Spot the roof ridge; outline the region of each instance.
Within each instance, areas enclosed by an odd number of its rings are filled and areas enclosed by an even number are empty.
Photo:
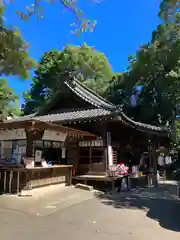
[[[97,107],[108,109],[112,109],[111,110],[116,108],[116,106],[98,94],[96,93],[84,84],[77,79],[74,75],[70,73],[70,78],[64,81],[65,85],[72,91],[84,100]],[[85,93],[81,92],[84,90],[85,90]],[[74,88],[77,87],[77,89]],[[87,95],[88,93],[89,95],[89,96]]]
[[[97,93],[93,90],[91,89],[82,82],[81,82],[76,78],[74,76],[74,80],[80,85],[91,93],[96,96],[100,99],[109,104],[113,106],[116,106],[114,104],[107,100],[103,97]]]
[[[134,125],[135,127],[139,127],[153,130],[158,131],[163,131],[170,132],[170,128],[163,126],[158,126],[149,124],[136,121],[135,121],[129,117],[121,110],[120,112],[119,110],[120,115],[128,122],[129,122],[131,126]]]

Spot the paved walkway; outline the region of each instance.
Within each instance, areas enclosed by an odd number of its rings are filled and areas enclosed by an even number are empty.
[[[93,194],[90,192],[85,191],[78,189],[73,188],[75,187],[64,187],[56,185],[56,186],[45,187],[40,189],[36,189],[31,191],[26,195],[20,197],[9,195],[10,196],[4,195],[0,196],[0,209],[5,209],[10,211],[10,210],[22,213],[27,215],[38,216],[43,216],[48,215],[59,210],[67,209],[67,208],[71,206],[93,198]]]
[[[75,240],[83,239],[90,240],[120,239],[133,240],[155,240],[160,239],[167,240],[171,239],[176,240],[180,240],[180,202],[176,200],[173,194],[174,185],[168,186],[161,185],[158,189],[153,188],[144,190],[139,189],[131,193],[123,193],[112,196],[89,192],[73,188],[63,188],[57,187],[47,188],[40,192],[36,191],[32,197],[27,197],[17,198],[13,196],[0,196],[0,226],[1,240],[43,240],[58,239],[68,240],[72,238]]]
[[[180,200],[177,199],[177,187],[176,182],[161,182],[157,188],[150,188],[142,189],[140,188],[128,193],[122,193],[111,196],[111,195],[100,194],[96,194],[97,198],[101,199],[101,202],[107,205],[113,206],[114,208],[123,210],[127,210],[133,212],[130,210],[135,210],[139,212],[139,216],[144,212],[146,217],[155,221],[163,228],[169,230],[173,231],[178,232],[180,240]]]

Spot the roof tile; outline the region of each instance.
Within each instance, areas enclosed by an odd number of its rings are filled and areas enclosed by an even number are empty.
[[[50,121],[54,122],[59,121],[57,122],[64,121],[69,121],[86,119],[92,118],[90,119],[102,116],[106,116],[112,113],[110,111],[103,109],[87,109],[89,110],[76,111],[70,112],[66,112],[58,114],[54,114],[41,116],[35,117],[35,119],[45,121]]]

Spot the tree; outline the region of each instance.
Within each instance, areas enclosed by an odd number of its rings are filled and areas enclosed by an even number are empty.
[[[126,92],[126,101],[121,102],[124,106],[125,111],[127,111],[129,115],[137,120],[158,125],[163,124],[174,123],[176,115],[176,108],[180,100],[180,24],[179,1],[169,0],[165,0],[161,2],[159,15],[163,23],[158,26],[156,30],[152,34],[152,39],[150,43],[145,44],[137,51],[136,55],[129,58],[129,67],[127,72],[123,74],[123,82],[121,75],[121,79],[116,85],[115,90],[112,94],[111,98],[114,100],[117,99],[117,91],[122,88],[122,92]],[[137,106],[132,108],[130,101],[132,95],[137,85],[142,85],[144,86],[137,99]],[[127,96],[129,100],[127,103]]]
[[[85,44],[80,46],[76,46],[68,45],[60,52],[55,50],[50,52],[45,53],[40,62],[39,66],[35,72],[35,76],[33,78],[31,87],[30,91],[24,93],[25,100],[25,104],[23,107],[23,109],[26,114],[37,111],[48,99],[51,99],[54,94],[57,90],[61,88],[61,83],[64,79],[62,78],[66,70],[78,72],[78,79],[83,82],[92,89],[101,94],[103,93],[109,81],[113,75],[112,70],[110,66],[106,57],[101,53],[90,47]]]
[[[15,105],[14,104],[15,100],[16,102],[18,98],[17,95],[14,94],[13,90],[8,87],[8,83],[6,79],[2,78],[0,80],[0,120],[2,120],[7,117],[7,116],[12,114],[17,113],[17,110]]]
[[[28,70],[34,67],[36,63],[32,59],[28,57],[27,51],[28,47],[27,45],[20,35],[17,28],[7,27],[4,26],[3,18],[4,8],[0,8],[0,118],[1,120],[9,115],[14,113],[19,114],[17,103],[18,100],[16,95],[12,92],[14,91],[8,87],[7,79],[2,78],[5,74],[6,76],[10,75],[17,75],[24,79],[28,79]]]
[[[176,121],[176,144],[178,149],[180,149],[180,121],[178,121],[180,120]]]
[[[39,19],[43,18],[43,5],[45,2],[51,4],[59,3],[66,9],[71,12],[75,16],[75,20],[72,24],[71,26],[73,27],[72,33],[77,34],[79,37],[80,33],[84,32],[88,30],[93,31],[94,28],[96,24],[96,20],[90,21],[92,20],[88,19],[83,10],[84,9],[81,9],[79,1],[75,0],[58,0],[60,1],[52,0],[31,0],[31,3],[26,5],[24,11],[17,10],[16,12],[21,19],[26,20],[27,20],[34,15]],[[102,1],[100,0],[86,0],[87,2],[92,3],[98,3]],[[6,6],[7,7],[9,3],[9,1],[3,0],[1,0],[2,5]],[[14,2],[13,0],[12,3]]]
[[[27,43],[23,40],[17,28],[10,27],[6,27],[4,26],[3,17],[4,9],[0,7],[0,76],[5,75],[19,75],[21,78],[26,79],[28,78],[28,70],[34,67],[35,67],[35,63],[32,59],[28,57],[28,47]]]

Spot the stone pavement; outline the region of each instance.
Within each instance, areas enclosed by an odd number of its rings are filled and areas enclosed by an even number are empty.
[[[69,207],[90,199],[93,198],[93,194],[89,192],[78,189],[76,189],[73,187],[64,187],[60,185],[53,185],[55,186],[45,187],[40,189],[36,189],[28,192],[28,195],[25,195],[20,197],[9,195],[4,195],[0,196],[0,209],[5,209],[10,211],[10,210],[22,213],[28,215],[39,216],[43,216],[48,215],[56,211],[65,209]]]
[[[177,199],[176,190],[177,192],[177,186],[175,182],[161,182],[157,188],[154,187],[142,189],[140,188],[127,193],[122,193],[111,196],[112,195],[100,194],[96,194],[97,198],[101,199],[101,202],[105,204],[113,207],[117,209],[132,211],[139,211],[139,216],[144,212],[146,213],[146,217],[155,221],[163,228],[172,231],[179,233],[179,240],[180,238],[180,200]]]
[[[52,240],[60,239],[67,240],[72,238],[75,240],[87,239],[85,240],[102,240],[109,239],[118,240],[122,239],[129,240],[155,240],[160,239],[167,240],[171,239],[176,240],[180,240],[180,202],[176,200],[172,193],[174,186],[161,185],[158,189],[153,188],[144,190],[138,189],[131,193],[123,193],[112,196],[109,196],[98,192],[94,193],[72,188],[59,188],[57,187],[44,189],[41,193],[36,192],[32,197],[26,197],[18,198],[10,196],[0,196],[0,239],[3,240]]]

